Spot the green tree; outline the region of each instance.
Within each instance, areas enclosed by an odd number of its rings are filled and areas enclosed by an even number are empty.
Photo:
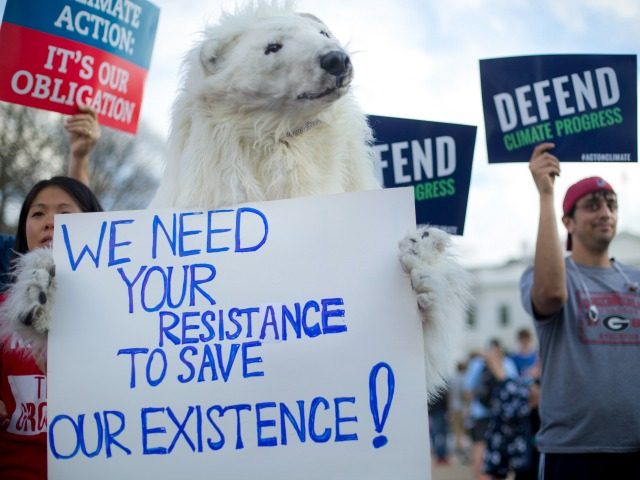
[[[63,117],[58,114],[0,102],[0,231],[9,232],[14,231],[18,211],[25,195],[36,182],[44,178],[66,173],[69,150],[67,135],[63,128]],[[136,136],[103,127],[102,136],[91,156],[90,167],[91,186],[106,210],[121,210],[145,208],[156,188],[164,153],[164,141],[141,123]]]

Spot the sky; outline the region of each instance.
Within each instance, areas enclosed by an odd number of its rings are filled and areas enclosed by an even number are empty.
[[[454,239],[460,263],[471,267],[497,265],[524,254],[531,255],[535,244],[538,214],[538,196],[526,163],[489,165],[487,161],[478,63],[479,59],[536,54],[637,54],[640,42],[640,0],[297,0],[297,10],[312,13],[321,18],[352,54],[355,71],[353,91],[365,112],[369,114],[478,126],[464,235]],[[215,23],[222,9],[233,11],[236,2],[223,0],[152,0],[161,10],[154,51],[146,83],[141,119],[163,137],[167,137],[171,105],[178,89],[183,55],[199,39],[198,35],[207,23]],[[556,202],[558,213],[564,192],[569,185],[586,176],[599,175],[607,179],[618,192],[620,205],[618,230],[640,234],[640,164],[569,164],[562,165],[562,173],[556,182]]]

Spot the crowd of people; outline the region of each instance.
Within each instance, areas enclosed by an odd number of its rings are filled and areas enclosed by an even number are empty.
[[[435,465],[449,465],[453,456],[456,462],[470,465],[474,479],[483,480],[506,477],[511,473],[521,480],[536,478],[537,460],[534,434],[536,430],[539,362],[530,329],[523,328],[517,332],[517,348],[507,352],[499,339],[491,339],[484,351],[471,353],[467,361],[458,363],[456,373],[449,383],[449,387],[438,400],[429,405],[430,431]]]
[[[535,350],[532,333],[527,328],[518,332],[516,349],[508,355],[497,340],[492,340],[485,351],[471,356],[462,380],[472,476],[476,480],[505,479],[575,480],[640,479],[640,416],[634,402],[640,396],[640,382],[635,380],[634,369],[640,358],[640,336],[634,333],[634,320],[640,318],[640,269],[622,263],[611,257],[609,247],[616,234],[618,210],[617,194],[611,184],[599,177],[584,178],[570,186],[564,195],[561,220],[567,232],[565,253],[557,230],[554,206],[555,180],[560,174],[560,160],[552,154],[554,143],[542,143],[534,148],[529,163],[529,168],[539,196],[539,220],[533,264],[522,274],[520,286],[523,309],[530,315],[537,340]],[[437,464],[447,463],[441,444],[431,432]],[[453,378],[449,392],[460,399],[459,378]],[[450,415],[454,413],[454,401],[449,401]],[[461,443],[455,438],[456,451]]]
[[[472,354],[466,363],[460,363],[447,391],[429,405],[431,442],[435,465],[447,465],[452,455],[471,466],[474,480],[513,478],[517,480],[599,480],[614,477],[623,480],[640,478],[640,419],[635,404],[640,395],[640,382],[635,380],[635,367],[640,359],[640,339],[618,327],[640,317],[640,270],[611,259],[608,248],[616,233],[618,205],[614,188],[602,178],[590,176],[567,189],[562,206],[562,221],[567,231],[566,257],[562,249],[554,212],[555,179],[560,173],[560,161],[551,153],[555,145],[546,143],[536,146],[528,164],[539,195],[539,221],[533,265],[523,273],[521,281],[522,306],[531,316],[537,342],[530,328],[518,331],[515,348],[508,353],[498,339],[491,340],[484,351]],[[52,247],[54,214],[103,211],[99,202],[89,187],[89,157],[101,134],[94,110],[82,106],[79,113],[68,118],[65,125],[69,137],[70,153],[67,175],[39,181],[24,198],[15,235],[3,234],[0,238],[0,261],[3,283],[11,283],[12,259],[34,249]],[[46,359],[31,354],[29,345],[15,336],[0,338],[0,479],[46,479],[46,422],[20,409],[17,405],[46,405]],[[0,304],[5,301],[6,293],[1,293]]]

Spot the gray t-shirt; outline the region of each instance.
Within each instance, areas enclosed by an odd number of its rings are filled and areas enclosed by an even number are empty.
[[[520,286],[523,305],[526,311],[536,319],[535,325],[539,341],[542,372],[540,409],[541,427],[537,438],[540,450],[547,453],[627,452],[640,450],[640,291],[631,291],[629,283],[616,268],[578,266],[565,259],[567,275],[568,299],[562,310],[551,317],[542,318],[534,316],[531,299],[531,289],[533,281],[533,271],[531,266],[522,275]],[[588,319],[589,301],[584,292],[580,275],[593,302],[599,312],[597,323]],[[616,263],[632,282],[640,282],[640,269]]]

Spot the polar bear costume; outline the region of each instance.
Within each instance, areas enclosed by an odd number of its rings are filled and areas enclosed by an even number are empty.
[[[220,23],[205,30],[202,41],[190,51],[185,61],[184,84],[174,105],[169,144],[169,161],[152,206],[184,207],[232,205],[242,202],[269,200],[381,188],[374,174],[374,158],[370,145],[372,138],[366,119],[350,91],[353,69],[349,55],[325,25],[313,15],[295,13],[290,8],[259,4],[222,17]]]
[[[185,61],[183,85],[174,104],[167,165],[151,207],[216,208],[242,203],[381,188],[375,174],[372,135],[365,116],[350,91],[353,69],[349,54],[323,23],[313,15],[295,12],[290,1],[283,5],[260,2],[222,15],[219,23],[206,29],[201,40],[188,54]],[[468,298],[467,275],[449,254],[450,238],[440,230],[422,227],[400,242],[400,259],[417,294],[417,305],[424,320],[424,330],[428,392],[431,396],[442,387],[451,365],[447,336],[447,322],[452,309],[463,309]],[[19,279],[9,297],[26,300],[8,302],[3,314],[7,319],[28,319],[32,338],[46,338],[55,283],[46,275],[50,265],[30,253],[22,258]]]

